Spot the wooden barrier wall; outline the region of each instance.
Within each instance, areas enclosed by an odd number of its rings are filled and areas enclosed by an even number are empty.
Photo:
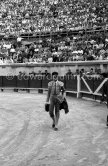
[[[86,96],[84,97],[92,95],[91,96],[93,99],[94,97],[95,96],[100,96],[102,92],[102,89],[104,82],[108,80],[107,78],[105,79],[101,78],[103,77],[91,76],[84,76],[80,77],[80,75],[73,75],[71,76],[60,76],[59,79],[60,81],[64,82],[64,84],[65,88],[68,93],[76,93],[77,97]],[[52,80],[51,79],[50,77],[43,77],[41,76],[37,77],[23,76],[25,77],[16,76],[12,77],[0,76],[0,88],[3,89],[7,88],[18,89],[46,89],[47,91],[48,86],[48,82]]]

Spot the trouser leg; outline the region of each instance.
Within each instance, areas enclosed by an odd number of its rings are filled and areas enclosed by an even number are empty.
[[[53,124],[55,124],[54,109],[54,100],[52,100],[50,101],[49,114],[53,121]]]
[[[60,113],[59,106],[60,106],[59,102],[56,101],[55,108],[55,126],[59,125],[58,124],[59,119],[60,115]]]

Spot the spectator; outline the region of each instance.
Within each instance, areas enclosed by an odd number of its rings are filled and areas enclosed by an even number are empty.
[[[107,1],[103,1],[103,2],[95,0],[91,2],[90,0],[83,1],[77,0],[70,1],[70,0],[55,1],[33,0],[27,0],[26,3],[21,0],[6,0],[2,0],[0,3],[0,29],[1,33],[5,34],[6,41],[3,40],[1,43],[1,52],[2,56],[13,56],[12,58],[15,64],[18,60],[21,64],[22,62],[27,63],[27,62],[34,63],[69,62],[73,61],[94,60],[103,60],[108,59],[107,51],[108,49],[107,47],[108,43],[107,37],[108,17],[108,8]],[[39,41],[31,42],[27,47],[22,44],[24,34],[29,35],[35,36],[39,35]],[[13,37],[17,41],[13,42],[8,41],[8,37]],[[14,57],[15,52],[19,56]],[[71,34],[71,30],[74,32]],[[71,56],[69,52],[69,51],[71,51]],[[21,56],[21,59],[18,57]],[[87,32],[89,29],[89,33]],[[41,40],[41,36],[43,36]]]
[[[87,75],[91,75],[95,74],[94,70],[93,69],[92,67],[90,70],[91,71],[86,73]]]
[[[50,76],[50,72],[49,74],[47,70],[46,69],[44,73],[41,73],[45,76]]]
[[[21,56],[19,56],[17,60],[17,63],[23,63],[23,60]]]
[[[74,74],[72,72],[69,68],[68,71],[66,74],[66,76],[70,76]]]
[[[3,60],[4,59],[0,58],[0,64],[3,64]]]

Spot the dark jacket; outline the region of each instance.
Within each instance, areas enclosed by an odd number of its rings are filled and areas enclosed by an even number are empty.
[[[60,104],[60,108],[58,109],[62,110],[60,109],[64,109],[66,115],[69,111],[68,106],[68,104],[65,98],[64,97],[64,101]],[[45,111],[48,112],[49,112],[49,108],[50,104],[45,104]]]
[[[60,110],[63,109],[64,109],[66,115],[69,111],[68,106],[68,104],[65,98],[64,97],[64,101],[60,104]]]

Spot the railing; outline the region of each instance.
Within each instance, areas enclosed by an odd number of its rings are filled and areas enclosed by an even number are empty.
[[[108,28],[106,27],[105,29],[105,26],[99,26],[97,27],[96,28],[96,29],[91,28],[93,27],[89,28],[80,28],[82,29],[73,28],[73,30],[66,30],[52,31],[54,32],[48,31],[43,31],[32,33],[33,32],[29,33],[31,32],[24,33],[20,33],[19,31],[21,37],[26,38],[24,39],[28,39],[32,38],[30,39],[37,38],[49,37],[53,36],[52,37],[60,35],[67,36],[75,35],[79,34],[79,32],[82,34],[87,34],[91,33],[91,34],[95,32],[108,32]],[[17,36],[14,34],[10,34],[8,37],[8,39],[15,39]],[[3,33],[0,35],[0,39],[5,38],[5,33]]]

